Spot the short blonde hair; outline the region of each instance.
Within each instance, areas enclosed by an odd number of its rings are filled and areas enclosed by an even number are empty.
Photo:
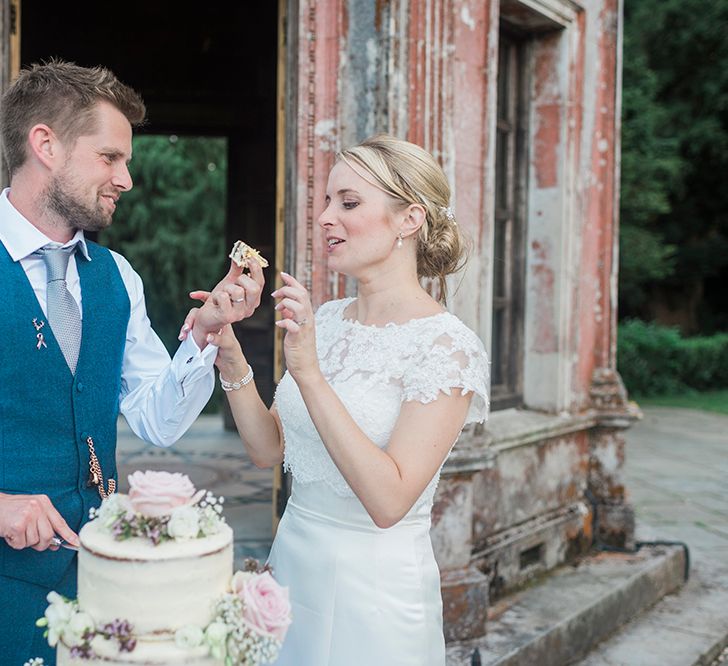
[[[439,282],[441,302],[446,300],[446,276],[459,270],[464,264],[466,257],[466,245],[450,208],[451,191],[445,174],[432,155],[417,145],[382,133],[367,139],[358,145],[340,152],[337,157],[358,172],[364,169],[373,177],[374,183],[394,199],[395,211],[413,204],[420,204],[425,210],[427,218],[417,234],[417,272],[419,277],[436,278]]]
[[[95,108],[99,102],[107,102],[119,110],[134,127],[143,122],[146,113],[144,103],[137,92],[120,82],[112,72],[102,67],[82,67],[70,62],[53,59],[43,64],[34,64],[22,70],[17,78],[3,94],[1,107],[0,128],[7,167],[11,177],[27,160],[27,139],[30,128],[37,123],[44,123],[51,127],[64,142],[71,146],[82,134],[95,131],[96,123]]]

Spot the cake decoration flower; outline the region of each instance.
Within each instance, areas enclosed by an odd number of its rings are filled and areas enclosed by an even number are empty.
[[[203,643],[204,633],[200,627],[193,625],[186,625],[188,626],[182,627],[175,632],[175,642],[178,647],[188,649],[198,647]]]
[[[200,530],[200,519],[199,512],[193,507],[185,505],[173,509],[167,527],[167,534],[171,537],[177,539],[189,539],[196,538]]]
[[[242,587],[238,593],[244,601],[243,617],[247,625],[256,631],[273,635],[277,640],[282,641],[291,622],[291,608],[289,600],[288,589],[280,586],[273,578],[268,570],[250,577],[242,583]]]
[[[128,477],[130,489],[128,497],[135,511],[149,517],[159,517],[169,515],[173,509],[180,506],[194,504],[204,495],[204,491],[196,492],[194,486],[187,475],[179,473],[172,473],[161,471],[136,471]]]
[[[197,491],[187,475],[148,471],[135,473],[129,476],[130,495],[116,493],[103,500],[99,509],[90,509],[90,518],[98,521],[117,541],[137,537],[146,538],[156,545],[168,540],[185,540],[210,536],[219,532],[225,520],[222,516],[223,497],[216,497],[208,491],[203,490]]]

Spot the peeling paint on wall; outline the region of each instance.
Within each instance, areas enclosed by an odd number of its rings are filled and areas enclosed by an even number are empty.
[[[461,20],[471,31],[476,29],[476,25],[474,19],[470,13],[470,9],[468,5],[464,4],[461,9],[460,16]]]
[[[558,155],[561,137],[560,127],[561,121],[561,106],[557,104],[539,105],[536,111],[537,130],[534,139],[534,165],[538,188],[557,187],[559,166]]]
[[[332,119],[323,119],[316,123],[314,131],[316,136],[319,140],[318,145],[319,149],[324,152],[336,152],[337,148],[337,121]]]
[[[532,252],[528,265],[533,278],[531,291],[529,295],[535,310],[534,321],[536,326],[531,345],[532,351],[539,353],[549,353],[557,351],[558,344],[554,315],[554,296],[555,278],[550,244],[547,240],[535,241],[530,244]]]

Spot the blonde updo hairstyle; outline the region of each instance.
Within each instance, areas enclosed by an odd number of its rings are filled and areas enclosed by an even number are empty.
[[[433,278],[439,281],[440,301],[446,302],[446,276],[459,270],[464,263],[466,256],[466,245],[461,235],[450,207],[450,188],[443,170],[429,152],[414,144],[388,135],[379,135],[369,138],[356,146],[340,152],[338,157],[364,178],[387,193],[393,200],[393,210],[397,212],[413,204],[420,204],[426,212],[425,221],[417,233],[417,273],[420,278]]]

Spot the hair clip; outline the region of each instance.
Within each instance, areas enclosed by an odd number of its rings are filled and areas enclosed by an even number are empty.
[[[441,211],[450,222],[454,222],[455,218],[453,211],[448,205],[447,207],[441,207]]]

